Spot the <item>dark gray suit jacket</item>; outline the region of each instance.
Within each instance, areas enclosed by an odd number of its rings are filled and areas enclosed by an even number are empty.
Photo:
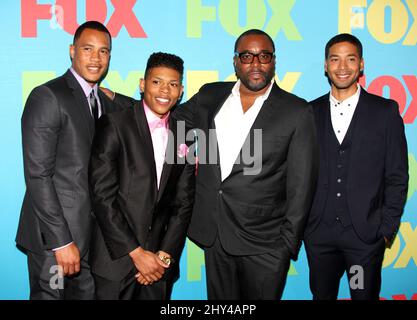
[[[74,241],[83,256],[88,249],[92,223],[90,192],[88,181],[88,169],[90,157],[90,150],[95,130],[94,123],[85,94],[69,69],[64,75],[48,82],[34,89],[28,97],[22,117],[22,133],[24,168],[26,187],[16,239],[17,245],[33,252],[40,253],[46,250],[60,247]],[[109,99],[99,91],[101,105],[104,113],[113,111],[114,107]]]

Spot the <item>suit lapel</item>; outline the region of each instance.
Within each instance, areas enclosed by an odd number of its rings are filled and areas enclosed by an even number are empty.
[[[170,116],[169,123],[168,140],[166,150],[166,155],[165,160],[162,171],[158,193],[157,201],[160,200],[169,179],[171,172],[173,164],[167,162],[167,159],[171,159],[170,155],[173,155],[172,159],[176,159],[177,156],[175,151],[176,143],[176,133],[175,120],[174,122]]]
[[[152,139],[151,135],[147,121],[142,101],[135,102],[133,107],[134,109],[135,118],[138,129],[140,139],[144,148],[143,152],[144,152],[147,159],[151,166],[154,187],[157,191],[157,183],[156,168],[154,156],[154,152],[152,143]]]
[[[330,130],[333,130],[330,112],[330,93],[326,95],[322,99],[318,105],[317,113],[318,115],[318,125],[317,123],[318,131],[319,141],[323,141],[321,148],[322,148],[322,155],[324,158],[325,167],[328,168],[329,150],[328,146],[329,140],[328,142]]]
[[[360,149],[361,141],[362,137],[366,135],[365,129],[370,127],[369,126],[373,123],[373,119],[372,114],[369,109],[367,105],[367,96],[368,94],[362,87],[358,103],[353,116],[351,123],[351,125],[355,124],[352,131],[352,135],[351,146],[352,144],[350,167],[354,163],[355,155],[359,153]]]
[[[69,86],[73,91],[73,96],[76,102],[76,105],[84,121],[89,133],[91,139],[93,138],[95,130],[94,124],[94,120],[91,115],[89,105],[85,94],[80,85],[77,81],[69,69],[64,75],[65,78]]]
[[[101,110],[102,114],[105,114],[112,111],[112,104],[110,99],[103,93],[102,93],[100,89],[98,89],[98,95],[100,100]]]
[[[275,82],[271,85],[273,86],[270,93],[268,97],[264,102],[257,116],[250,129],[249,133],[253,132],[254,128],[263,128],[265,123],[268,123],[270,120],[270,115],[275,112],[277,107],[278,109],[281,104],[281,90]]]
[[[215,107],[209,109],[208,116],[208,130],[206,134],[208,142],[211,146],[206,146],[206,150],[216,150],[216,164],[220,164],[219,146],[217,140],[217,133],[215,129],[215,122],[214,120],[217,114],[226,101],[230,95],[233,87],[236,82],[231,82],[230,85],[225,87],[224,91],[219,94],[218,97],[217,103],[214,103]],[[214,169],[214,172],[219,180],[221,180],[220,165],[209,166]],[[210,135],[210,129],[214,130],[214,135],[212,138]],[[209,158],[209,156],[206,152],[206,157]],[[208,159],[207,160],[208,163]]]
[[[227,86],[223,92],[219,94],[218,95],[217,103],[214,103],[215,107],[210,109],[209,110],[208,115],[208,119],[209,129],[215,129],[215,124],[214,119],[217,114],[230,95],[232,89],[234,85],[234,83],[230,83],[230,86]]]

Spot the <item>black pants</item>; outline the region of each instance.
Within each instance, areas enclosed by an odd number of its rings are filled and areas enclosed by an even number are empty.
[[[212,247],[204,248],[206,271],[208,298],[210,300],[236,300],[241,299],[262,300],[277,300],[281,298],[290,264],[289,252],[284,243],[273,252],[259,255],[241,256],[233,256],[224,251],[218,237]]]
[[[88,253],[81,258],[80,267],[80,272],[72,276],[58,277],[57,263],[54,252],[50,251],[45,251],[42,255],[27,251],[30,288],[30,300],[87,300],[94,299],[94,283],[88,262]]]
[[[120,281],[113,281],[105,278],[93,273],[96,290],[96,294],[95,296],[97,300],[166,300],[170,299],[173,283],[169,281],[162,280],[155,282],[151,285],[145,286],[138,283],[135,277],[136,270],[128,274],[125,278]]]
[[[355,231],[352,226],[343,227],[340,222],[335,222],[331,227],[322,222],[315,231],[306,237],[305,244],[310,272],[310,287],[314,300],[336,300],[338,295],[340,280],[346,271],[348,277],[350,292],[352,300],[378,300],[381,287],[381,273],[385,247],[385,240],[381,239],[372,244],[365,243],[357,236]]]

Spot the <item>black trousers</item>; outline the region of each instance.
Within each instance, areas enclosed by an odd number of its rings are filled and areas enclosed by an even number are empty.
[[[357,236],[355,231],[352,226],[343,227],[339,221],[330,226],[322,222],[314,231],[305,238],[305,244],[310,272],[310,287],[314,300],[336,300],[338,295],[340,280],[346,271],[349,282],[350,293],[352,300],[378,300],[381,287],[381,273],[383,260],[385,249],[385,242],[383,238],[372,244],[365,243]]]
[[[206,269],[207,291],[209,300],[237,300],[241,299],[260,300],[277,300],[281,298],[283,292],[290,263],[290,256],[288,250],[283,242],[274,252],[264,254],[245,256],[236,256],[228,254],[222,247],[218,237],[212,247],[204,248]]]
[[[155,282],[151,285],[145,286],[138,283],[135,277],[136,270],[132,270],[125,278],[120,281],[115,281],[105,278],[93,273],[96,291],[94,296],[98,300],[169,300],[171,295],[173,284],[171,281],[162,280]]]
[[[28,251],[27,253],[30,287],[30,300],[87,300],[94,299],[94,283],[88,262],[88,253],[81,258],[80,266],[80,272],[72,276],[59,277],[55,255],[53,251],[45,251],[42,255]]]

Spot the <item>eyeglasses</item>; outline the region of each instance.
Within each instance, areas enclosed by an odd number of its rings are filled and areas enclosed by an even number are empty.
[[[250,52],[246,52],[238,53],[240,52],[235,52],[235,56],[239,57],[241,63],[246,64],[251,64],[256,56],[258,60],[261,64],[269,64],[271,61],[274,56],[275,58],[275,53],[271,52],[263,52],[256,54]]]

